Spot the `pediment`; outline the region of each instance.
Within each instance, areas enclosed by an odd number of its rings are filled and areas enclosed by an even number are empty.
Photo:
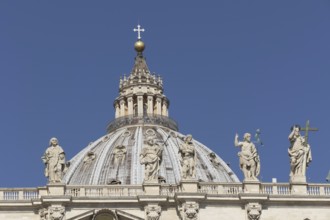
[[[69,218],[66,219],[69,220],[145,220],[142,218],[124,211],[118,210],[106,210],[108,209],[97,210],[93,209],[86,212],[84,212]]]

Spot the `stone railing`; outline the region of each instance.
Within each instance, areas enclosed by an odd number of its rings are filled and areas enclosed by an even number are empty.
[[[67,185],[65,188],[65,195],[70,196],[74,198],[79,197],[134,197],[145,194],[142,185],[116,185],[94,186],[77,186]],[[41,198],[41,195],[50,195],[45,186],[42,188],[0,188],[0,200],[11,201],[19,200],[26,201]],[[244,193],[243,184],[241,183],[198,183],[198,193],[217,195],[227,195],[236,196],[241,193]],[[284,195],[291,196],[291,187],[289,183],[260,183],[260,187],[259,194],[268,195]],[[330,184],[307,184],[307,194],[304,196],[325,196],[330,197]],[[163,184],[159,184],[159,195],[174,197],[177,192],[182,192],[180,185]]]
[[[107,128],[107,132],[109,133],[119,128],[127,125],[148,124],[153,124],[163,126],[169,128],[173,130],[178,131],[178,126],[177,122],[170,118],[169,117],[155,114],[145,114],[141,115],[130,115],[122,117],[117,118],[108,124]]]
[[[290,195],[291,193],[290,184],[288,183],[262,183],[261,186],[261,190],[260,190],[262,194],[277,195]]]
[[[314,195],[318,196],[321,195],[325,195],[330,196],[330,186],[328,183],[327,185],[323,184],[308,184],[307,189],[308,196],[309,195]]]
[[[211,194],[230,194],[235,195],[243,192],[243,187],[241,183],[200,183],[198,192],[202,193]]]
[[[166,185],[161,184],[160,189],[160,195],[173,196],[174,196],[176,192],[180,192],[181,190],[179,186],[177,185],[166,184]]]
[[[29,200],[39,198],[38,188],[3,188],[1,189],[0,190],[0,200]]]
[[[114,185],[110,186],[106,185],[108,186],[67,186],[66,189],[66,195],[69,195],[73,197],[116,197],[135,196],[142,195],[144,194],[143,190],[142,185]]]
[[[244,192],[242,183],[199,183],[199,192],[203,193],[212,194],[230,194],[235,195]],[[291,188],[289,183],[261,183],[259,194],[278,195],[291,195]],[[330,196],[330,184],[307,184],[307,195],[324,196]]]

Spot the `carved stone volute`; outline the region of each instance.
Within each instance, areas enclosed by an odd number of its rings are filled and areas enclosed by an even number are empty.
[[[48,209],[44,208],[41,208],[39,211],[40,220],[48,220]]]
[[[261,215],[262,210],[262,206],[258,203],[250,203],[246,205],[248,206],[246,208],[247,212],[247,215],[249,220],[259,220]]]
[[[199,218],[198,219],[199,208],[199,204],[196,202],[185,202],[182,206],[181,210],[182,214],[182,219],[185,220],[198,220]]]
[[[149,205],[145,207],[146,219],[147,220],[159,220],[161,212],[161,207],[158,205]]]
[[[54,205],[49,208],[49,219],[52,220],[64,220],[65,214],[65,207],[64,207],[61,205]]]

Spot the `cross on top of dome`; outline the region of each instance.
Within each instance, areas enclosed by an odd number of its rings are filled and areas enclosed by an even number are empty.
[[[133,30],[134,32],[138,32],[138,36],[137,39],[140,40],[141,40],[141,32],[144,32],[146,30],[144,29],[139,28],[141,27],[138,23],[137,28],[138,29],[134,28]]]

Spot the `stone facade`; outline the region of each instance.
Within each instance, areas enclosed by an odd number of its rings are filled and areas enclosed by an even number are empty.
[[[293,184],[263,183],[259,185],[258,192],[250,193],[246,191],[246,184],[240,183],[220,183],[182,182],[181,186],[175,186],[166,184],[140,185],[75,186],[50,184],[46,187],[19,189],[0,189],[0,219],[17,220],[21,219],[30,220],[87,220],[96,219],[107,216],[109,220],[114,219],[121,220],[132,219],[161,220],[199,220],[203,219],[212,220],[224,219],[237,220],[281,220],[285,219],[296,220],[312,219],[319,220],[329,220],[330,214],[330,184],[308,184],[304,185],[306,193],[298,194],[292,192]],[[193,183],[197,187],[190,187]],[[184,185],[189,183],[189,187]],[[187,189],[182,192],[182,188]]]

